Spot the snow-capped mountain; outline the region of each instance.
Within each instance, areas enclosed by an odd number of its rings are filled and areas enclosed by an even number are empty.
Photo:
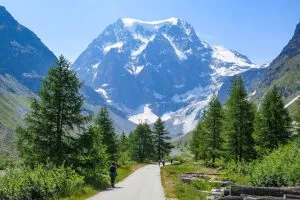
[[[212,94],[217,92],[226,78],[259,66],[254,64],[245,56],[234,50],[228,50],[219,46],[212,47],[205,42],[199,39],[192,26],[182,19],[173,18],[157,21],[145,21],[129,18],[121,18],[106,28],[88,47],[73,64],[73,68],[84,82],[89,85],[105,99],[107,104],[120,110],[131,121],[135,123],[146,120],[152,124],[160,115],[169,127],[173,136],[191,131],[196,124],[202,111],[206,106]]]

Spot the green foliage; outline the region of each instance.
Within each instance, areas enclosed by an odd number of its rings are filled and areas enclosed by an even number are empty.
[[[108,156],[106,152],[106,148],[102,141],[102,136],[99,132],[95,130],[95,127],[90,127],[89,131],[85,132],[79,139],[77,146],[78,146],[76,156],[73,160],[73,165],[79,173],[85,177],[85,182],[92,185],[97,188],[103,188],[107,185],[108,181],[106,176],[109,163],[108,162]]]
[[[255,158],[254,141],[252,137],[253,130],[254,116],[255,111],[254,107],[247,99],[247,95],[246,91],[244,87],[243,80],[239,77],[235,77],[233,80],[230,92],[229,97],[225,105],[224,111],[225,119],[224,117],[223,127],[225,138],[225,143],[226,157],[229,159],[233,159],[237,162],[248,161]]]
[[[204,125],[203,121],[200,121],[196,128],[193,132],[192,139],[190,144],[190,148],[196,160],[202,159],[205,161],[206,161],[208,157],[208,153],[207,136],[208,134],[204,127]]]
[[[18,149],[22,158],[27,162],[32,164],[36,162],[42,163],[48,160],[59,165],[63,163],[68,164],[73,155],[72,156],[77,137],[76,132],[80,133],[88,118],[82,114],[83,97],[79,92],[79,88],[81,87],[81,83],[76,76],[75,72],[70,69],[70,63],[62,56],[60,56],[55,65],[49,71],[46,77],[43,81],[42,87],[38,93],[39,99],[33,99],[31,106],[31,111],[25,116],[25,128],[18,127],[16,131],[18,138]]]
[[[260,109],[255,118],[255,126],[254,137],[257,151],[262,155],[266,154],[278,148],[279,145],[287,143],[290,137],[291,120],[288,111],[284,107],[284,103],[281,97],[277,88],[273,86],[268,92],[265,96]]]
[[[203,115],[202,119],[199,123],[193,134],[191,145],[191,148],[195,155],[196,159],[202,158],[206,162],[212,162],[213,166],[215,164],[215,160],[221,156],[222,146],[223,140],[221,135],[222,121],[223,117],[221,104],[215,96],[210,100],[209,107]]]
[[[38,200],[43,200],[54,199],[60,197],[67,196],[74,192],[83,185],[83,178],[77,174],[72,169],[62,166],[57,167],[52,164],[47,164],[45,165],[36,165],[33,169],[25,168],[8,170],[6,175],[0,178],[0,199],[15,200],[22,200],[26,199],[31,200],[35,199]]]
[[[206,191],[210,191],[214,188],[218,188],[217,189],[221,188],[220,184],[218,183],[211,183],[205,180],[200,180],[202,179],[193,181],[192,182],[193,187],[197,188],[199,190]]]
[[[292,142],[279,148],[263,158],[262,160],[257,160],[255,164],[251,173],[251,181],[254,185],[259,186],[296,186],[300,184],[300,138],[298,137]]]
[[[173,164],[181,164],[186,162],[187,161],[184,157],[180,156],[175,156],[171,159],[173,159]]]
[[[169,142],[171,138],[168,136],[168,132],[165,129],[163,121],[162,122],[161,118],[158,118],[156,122],[154,124],[154,131],[153,129],[154,137],[154,143],[157,154],[159,160],[168,155],[173,147],[171,143]]]
[[[129,166],[132,162],[130,151],[126,150],[128,151],[121,151],[120,154],[118,161],[118,166],[122,168],[125,167]]]
[[[144,162],[147,160],[151,160],[153,159],[155,154],[154,147],[154,137],[153,133],[150,128],[150,126],[146,123],[142,123],[137,126],[135,130],[131,133],[131,138],[130,142],[132,151],[132,156],[133,160],[140,162]]]
[[[97,117],[96,118],[94,128],[97,133],[98,131],[98,134],[102,135],[102,144],[105,144],[106,148],[106,151],[111,161],[117,161],[118,159],[118,142],[116,134],[112,124],[112,121],[110,120],[108,111],[106,107],[102,107]]]
[[[134,141],[130,141],[129,137],[124,134],[126,133],[123,132],[120,137],[119,140],[119,155],[118,162],[117,162],[119,167],[124,168],[128,167],[131,163],[132,165],[132,142]]]
[[[9,168],[15,165],[16,161],[16,158],[5,156],[0,156],[0,170],[5,170],[3,169]]]

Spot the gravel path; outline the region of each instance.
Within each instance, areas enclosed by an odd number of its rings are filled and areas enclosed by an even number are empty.
[[[143,167],[139,169],[132,174],[123,181],[116,184],[116,188],[110,188],[88,199],[91,200],[165,200],[163,188],[161,182],[160,169],[158,165],[151,164]]]

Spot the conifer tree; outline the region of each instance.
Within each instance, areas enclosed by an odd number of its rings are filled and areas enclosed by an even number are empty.
[[[118,157],[118,142],[116,134],[111,120],[110,120],[108,111],[106,107],[102,107],[95,121],[95,131],[98,131],[102,136],[102,142],[106,147],[106,151],[111,161],[117,161]]]
[[[252,135],[253,131],[254,114],[255,112],[254,106],[247,100],[247,93],[244,87],[243,80],[239,77],[234,77],[232,83],[230,91],[229,97],[225,105],[224,112],[224,118],[223,127],[225,138],[225,143],[226,155],[228,159],[233,159],[237,162],[247,161],[255,157],[254,142]]]
[[[169,141],[171,139],[168,135],[168,133],[165,129],[163,121],[162,122],[161,118],[158,118],[156,122],[154,124],[154,129],[153,131],[155,139],[154,141],[155,141],[156,152],[159,160],[163,158],[166,155],[168,155],[173,147]]]
[[[207,108],[206,114],[204,120],[204,127],[207,132],[207,145],[209,150],[208,152],[208,156],[212,161],[213,166],[215,163],[216,158],[219,158],[221,153],[222,147],[222,142],[221,132],[223,116],[222,111],[222,106],[221,104],[215,95],[214,95],[211,100],[210,99],[208,110]]]
[[[223,141],[221,134],[223,116],[222,111],[222,107],[215,94],[210,101],[208,109],[204,113],[197,127],[193,133],[192,141],[191,143],[192,151],[194,154],[196,159],[203,159],[206,163],[211,161],[214,166],[215,160],[221,156],[222,145]]]
[[[82,114],[83,96],[78,92],[82,84],[71,69],[70,64],[63,56],[60,56],[53,67],[50,68],[46,77],[42,82],[42,87],[38,93],[39,99],[34,99],[31,105],[31,111],[25,116],[25,128],[17,127],[18,143],[18,148],[21,156],[28,162],[43,162],[50,161],[60,166],[64,161],[67,165],[72,155],[78,136],[76,134],[83,130],[88,118]]]
[[[153,159],[154,153],[153,134],[151,130],[149,125],[146,123],[141,123],[143,124],[139,124],[133,132],[133,143],[130,144],[133,146],[133,159],[139,161],[139,162],[143,162],[146,160],[148,160]]]
[[[208,147],[207,136],[208,134],[205,128],[204,129],[203,117],[199,122],[196,128],[193,132],[193,133],[190,145],[191,152],[193,153],[196,160],[202,159],[206,164],[208,157],[208,151],[209,151]]]
[[[254,136],[256,144],[257,150],[258,148],[259,153],[264,154],[268,153],[272,151],[277,148],[281,144],[286,144],[290,136],[291,120],[289,116],[288,110],[284,108],[284,103],[281,97],[277,88],[273,86],[267,93],[264,98],[260,109],[257,115],[255,121],[255,129]]]
[[[120,137],[120,143],[119,141],[120,145],[120,152],[122,152],[127,151],[130,145],[129,143],[129,139],[125,134],[123,131]]]
[[[108,165],[108,155],[106,152],[106,147],[103,143],[103,136],[95,127],[91,127],[81,135],[78,141],[76,150],[77,150],[76,156],[73,160],[72,165],[77,168],[77,170],[80,174],[84,175],[86,183],[95,184],[103,183],[104,179]]]

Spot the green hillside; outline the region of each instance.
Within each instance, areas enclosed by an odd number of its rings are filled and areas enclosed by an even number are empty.
[[[14,135],[13,133],[14,129],[17,125],[22,123],[22,119],[26,112],[28,111],[30,103],[30,98],[35,95],[31,92],[24,86],[11,76],[7,75],[0,75],[0,111],[1,109],[0,118],[0,155],[4,155],[12,153],[12,143]]]

